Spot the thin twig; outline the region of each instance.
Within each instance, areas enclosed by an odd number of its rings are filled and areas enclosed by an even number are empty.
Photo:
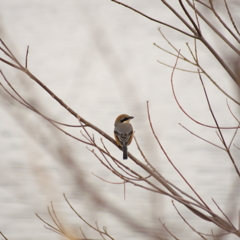
[[[237,232],[237,230],[232,223],[228,217],[222,210],[215,200],[212,198],[212,200],[219,210],[224,216],[235,231]]]
[[[207,140],[194,133],[187,128],[185,127],[180,123],[178,124],[190,133],[200,139],[218,148],[220,148],[220,149],[225,151],[225,149]]]
[[[239,55],[240,55],[240,50],[231,43],[224,35],[220,33],[216,27],[205,17],[204,16],[200,11],[196,9],[196,12],[201,19],[210,27],[213,31],[218,36],[231,48]],[[189,0],[185,0],[189,5],[193,10],[194,8],[194,7],[191,1]],[[217,52],[214,52],[214,57],[216,53]]]
[[[179,238],[178,238],[167,228],[165,223],[162,222],[160,218],[158,219],[161,224],[166,231],[176,240],[179,240]]]
[[[197,71],[193,71],[181,68],[176,68],[174,69],[179,70],[185,72],[193,73],[197,73]],[[170,65],[169,65],[158,60],[156,61],[163,65],[172,69],[175,67]]]
[[[87,225],[91,228],[98,232],[103,234],[107,236],[111,239],[113,240],[115,239],[111,237],[107,232],[103,231],[102,231],[99,229],[95,227],[86,221],[75,209],[71,204],[67,198],[65,194],[63,194],[65,200],[69,206],[78,217]]]
[[[177,17],[194,35],[194,38],[198,39],[197,33],[194,28],[191,27],[182,15],[175,10],[169,3],[169,1],[163,0],[161,0],[163,4],[167,6]]]
[[[155,138],[160,148],[163,152],[165,156],[170,163],[176,171],[181,177],[184,181],[204,205],[204,210],[210,213],[211,211],[210,209],[203,200],[189,183],[186,179],[178,169],[173,163],[169,157],[167,153],[160,142],[154,130],[151,120],[150,116],[149,107],[148,108],[148,115],[150,127]],[[208,221],[211,221],[209,217],[203,214],[188,204],[186,204],[186,200],[181,197],[180,199],[178,198],[177,197],[178,201],[179,201],[187,207],[193,212],[200,217]],[[202,206],[198,206],[198,207],[203,208]],[[195,205],[194,203],[193,205]],[[148,102],[147,103],[148,105]]]
[[[1,61],[5,63],[10,66],[19,70],[22,70],[22,68],[6,60],[2,58],[0,58],[0,62]]]
[[[0,236],[1,234],[3,236],[5,240],[8,240],[2,232],[0,232]]]
[[[239,123],[235,131],[234,132],[234,133],[230,142],[228,146],[228,148],[229,150],[231,146],[235,137],[236,137],[238,130],[240,126],[240,123]]]
[[[17,66],[6,61],[3,61],[8,63],[6,64],[12,65],[26,74],[41,87],[53,98],[62,106],[71,114],[87,126],[91,128],[107,139],[111,142],[118,147],[118,146],[114,139],[97,127],[86,120],[80,116],[64,102],[58,97],[45,85],[35,76],[27,69],[20,64],[16,58],[8,48],[5,43],[1,40],[1,42],[7,50],[8,50],[12,60],[17,64]],[[0,59],[1,61],[1,57]]]
[[[29,46],[27,46],[27,48],[25,60],[25,67],[27,70],[28,66],[28,58],[29,50]]]
[[[23,98],[16,90],[11,84],[6,77],[2,71],[0,69],[0,74],[2,75],[4,80],[6,81],[9,86],[13,91],[21,100],[21,101],[16,98],[4,87],[2,83],[0,83],[0,84],[5,91],[14,99],[24,106],[28,108],[38,114],[42,116],[44,115],[41,113],[34,107]],[[72,125],[59,122],[48,117],[44,116],[45,119],[51,122],[58,123],[56,124],[62,125],[68,127],[83,127],[79,125]]]
[[[224,0],[225,6],[227,10],[228,14],[233,26],[238,34],[239,36],[240,34],[240,33],[236,25],[234,19],[233,21],[232,15],[230,11],[226,0]]]
[[[210,9],[210,7],[205,3],[199,0],[195,0],[195,2],[197,2],[201,4],[207,8]]]
[[[149,111],[149,106],[147,101],[148,116],[150,125],[150,126],[154,136],[158,143],[161,149],[168,160],[174,168],[185,182],[195,194],[209,211],[209,207],[207,205],[194,189],[185,178],[173,163],[166,152],[159,140],[155,133],[155,132],[152,125]],[[176,65],[177,67],[178,58],[177,58],[172,72],[171,75],[171,79],[173,79],[174,72]]]
[[[179,2],[182,8],[189,19],[193,25],[198,34],[197,36],[200,38],[202,37],[201,31],[200,30],[194,21],[191,16],[186,9],[183,3],[182,4],[182,0],[179,0]],[[196,13],[195,4],[194,6],[195,11]]]
[[[213,4],[213,0],[209,0],[210,6],[211,4],[211,9],[214,14],[219,21],[223,26],[235,39],[239,44],[240,42],[240,40],[235,34],[222,19],[216,11]],[[231,21],[233,20],[230,16]],[[225,2],[225,7],[226,5],[226,0]],[[231,16],[231,15],[232,14],[228,15]],[[232,23],[234,23],[233,21]]]
[[[230,142],[228,148],[230,149],[231,146],[236,135],[238,131],[238,129],[240,126],[240,122],[237,118],[233,113],[230,107],[227,98],[226,100],[227,106],[231,114],[238,123],[238,127],[236,129]]]
[[[217,120],[211,106],[206,89],[204,84],[200,73],[199,72],[199,77],[203,87],[204,92],[209,109],[215,123],[217,127],[219,135],[220,135],[220,139],[221,139],[224,146],[229,157],[232,162],[235,169],[239,177],[240,177],[240,173],[234,160],[233,157],[230,152],[230,149],[228,148],[224,138],[222,132],[220,128]]]
[[[193,232],[197,233],[202,239],[207,240],[202,234],[194,229],[182,215],[179,211],[174,203],[174,201],[172,201],[172,203],[174,207],[178,214],[187,225],[191,228]]]
[[[110,184],[118,184],[116,185],[120,184],[124,184],[124,182],[111,182],[104,179],[97,175],[92,172],[93,175],[103,181]]]
[[[218,240],[217,236],[214,234],[212,228],[211,231],[212,235],[211,236],[215,239],[213,240]]]
[[[139,145],[137,140],[134,134],[134,139],[138,149],[141,155],[147,164],[147,165],[151,167],[154,172],[158,172],[156,170],[148,160],[147,158],[140,147],[140,145]]]
[[[61,231],[53,226],[53,225],[50,224],[43,219],[36,213],[34,214],[44,223],[52,229],[54,229],[56,233],[57,231],[60,235],[61,233]]]
[[[175,92],[175,90],[173,82],[173,78],[171,78],[171,82],[172,92],[175,100],[177,104],[180,109],[187,117],[193,121],[198,124],[209,128],[213,128],[217,129],[217,127],[215,126],[205,124],[200,122],[196,120],[187,113],[181,105],[179,101]],[[234,129],[237,127],[220,127],[220,129]]]
[[[53,218],[51,219],[54,219],[57,224],[56,225],[60,228],[58,229],[62,230],[62,232],[66,233],[66,231],[63,226],[60,220],[59,220],[54,208],[53,203],[51,200],[51,208],[53,215],[52,214]],[[68,233],[67,235],[69,235]]]
[[[215,82],[212,78],[204,69],[200,64],[198,60],[198,57],[196,43],[196,39],[194,39],[194,48],[195,56],[193,53],[188,43],[186,43],[187,46],[192,57],[194,61],[194,62],[190,60],[181,53],[179,55],[179,59],[183,60],[192,65],[195,66],[199,67],[201,70],[209,79],[220,91],[234,102],[239,105],[240,105],[240,102],[239,102],[231,96]],[[160,33],[164,39],[168,44],[177,54],[171,52],[161,47],[155,43],[154,44],[154,45],[163,51],[175,57],[177,57],[178,51],[176,47],[171,43],[163,33],[159,27],[158,29]],[[170,66],[166,64],[161,62],[160,63],[165,65],[168,66]],[[215,128],[214,126],[213,128]]]
[[[198,36],[192,35],[180,29],[166,23],[153,18],[139,11],[128,5],[123,3],[116,0],[110,0],[129,9],[137,13],[154,22],[156,22],[160,24],[164,25],[177,31],[183,33],[183,34],[193,38],[198,38]]]

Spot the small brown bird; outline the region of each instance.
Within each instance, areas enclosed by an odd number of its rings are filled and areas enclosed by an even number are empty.
[[[116,118],[114,126],[115,126],[114,131],[114,136],[116,141],[118,145],[122,147],[123,151],[123,159],[127,159],[128,156],[127,147],[131,142],[133,138],[133,129],[131,124],[129,123],[131,119],[135,118],[126,114],[122,114]]]

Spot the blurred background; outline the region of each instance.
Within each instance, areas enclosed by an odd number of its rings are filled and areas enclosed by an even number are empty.
[[[81,116],[112,136],[115,118],[124,112],[135,117],[132,121],[138,142],[151,163],[169,180],[188,193],[192,193],[164,156],[153,137],[148,123],[146,102],[149,101],[153,125],[158,136],[173,162],[209,206],[218,211],[212,201],[212,197],[227,214],[228,212],[236,225],[238,216],[232,214],[230,207],[239,208],[239,179],[230,160],[225,152],[195,137],[182,128],[179,123],[208,140],[221,145],[215,129],[209,129],[192,122],[178,107],[173,96],[170,82],[172,69],[159,63],[160,61],[173,66],[177,59],[156,47],[154,43],[168,50],[173,51],[160,33],[158,27],[177,49],[181,49],[181,53],[191,58],[186,43],[193,48],[193,39],[166,27],[151,21],[134,12],[108,0],[7,0],[0,0],[0,36],[20,61],[24,62],[27,46],[29,46],[28,69],[60,98]],[[47,209],[52,201],[60,218],[71,230],[75,236],[81,237],[79,225],[88,238],[100,238],[94,231],[90,230],[72,211],[63,198],[63,192],[75,208],[84,218],[93,224],[97,221],[100,227],[106,226],[110,234],[117,239],[147,239],[143,232],[152,232],[154,238],[156,233],[163,237],[167,236],[158,219],[165,223],[180,239],[198,239],[199,237],[189,229],[176,212],[170,199],[127,184],[125,200],[123,184],[113,184],[100,180],[96,175],[112,183],[122,182],[105,168],[83,144],[60,132],[42,118],[15,102],[1,88],[0,95],[0,229],[8,239],[62,239],[59,235],[44,228],[44,224],[36,217],[35,213],[39,214],[43,219],[51,221]],[[1,62],[0,67],[8,79],[24,98],[49,117],[61,122],[78,125],[77,120],[72,116],[41,88],[23,74]],[[179,100],[185,110],[198,121],[210,125],[214,124],[197,74],[175,70],[174,85]],[[237,86],[206,49],[199,42],[198,47],[198,55],[202,65],[211,76],[225,91],[236,99],[239,99]],[[152,17],[188,31],[160,1],[131,0],[126,3]],[[237,122],[232,116],[228,109],[225,96],[209,81],[203,77],[214,112],[221,126],[237,126]],[[236,60],[234,54],[202,24],[202,30],[210,43],[214,45],[222,57],[228,62]],[[192,225],[202,232],[209,232],[216,227],[198,218],[182,206],[178,205],[179,209]],[[122,152],[113,145],[105,143],[116,158],[122,159]],[[234,17],[238,20],[239,7],[233,0],[230,6]],[[141,156],[134,142],[129,148],[130,153],[142,160]],[[196,71],[195,67],[179,61],[178,67]],[[79,128],[67,129],[73,136],[82,137]],[[240,114],[237,106],[229,100],[229,104],[236,117]],[[224,131],[227,142],[231,140],[234,130]],[[138,172],[143,171],[129,160],[125,163]],[[222,3],[217,6],[217,10],[224,15],[225,9]],[[234,158],[239,161],[239,151],[233,147]],[[172,1],[173,6],[182,13],[178,1]],[[206,15],[214,25],[214,20],[206,11]],[[239,146],[238,134],[233,142]],[[100,137],[95,133],[95,137],[98,142]],[[233,235],[223,239],[234,239]]]

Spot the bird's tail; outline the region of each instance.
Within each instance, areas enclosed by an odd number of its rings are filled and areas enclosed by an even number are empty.
[[[127,159],[128,157],[128,153],[127,146],[125,145],[123,145],[123,159]]]

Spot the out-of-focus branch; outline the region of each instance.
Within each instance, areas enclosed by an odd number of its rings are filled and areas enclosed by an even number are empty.
[[[78,239],[87,240],[94,240],[91,238],[88,239],[80,227],[81,234],[82,234],[84,238],[80,237],[75,237],[71,234],[69,230],[66,229],[66,227],[64,227],[57,214],[54,208],[54,206],[52,202],[51,203],[51,207],[48,207],[48,212],[50,217],[53,222],[53,224],[49,223],[37,214],[35,215],[45,224],[45,228],[54,232],[68,239],[73,240],[80,240]],[[103,230],[100,230],[96,221],[96,227],[95,227],[83,218],[75,209],[71,204],[67,198],[65,194],[64,195],[65,200],[74,213],[78,216],[78,218],[84,222],[88,227],[92,229],[96,232],[98,232],[102,239],[106,240],[105,236],[106,237],[113,240],[114,238],[107,232],[107,228],[103,226]]]
[[[6,240],[8,240],[2,232],[0,232],[0,235]]]

